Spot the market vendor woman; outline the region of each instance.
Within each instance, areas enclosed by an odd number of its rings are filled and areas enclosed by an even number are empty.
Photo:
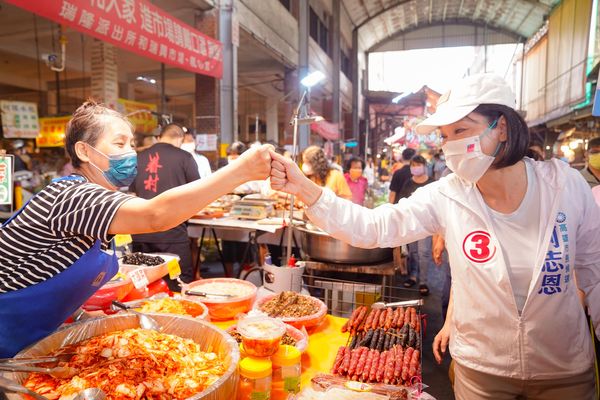
[[[578,171],[558,159],[537,162],[525,157],[529,144],[527,124],[515,110],[515,97],[503,78],[483,73],[468,77],[439,100],[436,113],[417,126],[417,132],[425,134],[440,128],[447,165],[454,173],[415,191],[413,195],[394,205],[384,205],[372,211],[339,198],[305,178],[295,164],[272,153],[271,183],[274,189],[296,194],[308,207],[307,214],[314,223],[335,237],[358,247],[394,247],[437,234],[445,237],[452,274],[453,311],[448,312],[446,331],[450,339],[450,352],[456,363],[454,391],[458,400],[574,399],[589,400],[595,399],[592,340],[577,288],[585,291],[585,300],[594,325],[596,335],[600,335],[600,209],[595,203],[589,187]]]
[[[93,102],[87,102],[76,110],[66,129],[66,148],[75,169],[75,174],[54,181],[39,193],[0,229],[0,357],[9,357],[52,332],[73,313],[99,288],[117,273],[118,263],[115,255],[107,251],[112,235],[157,232],[174,227],[191,217],[215,199],[229,192],[246,181],[264,179],[270,172],[270,157],[267,146],[246,152],[236,161],[209,177],[169,190],[150,200],[146,200],[121,193],[116,188],[130,185],[136,173],[137,154],[132,150],[133,132],[131,124],[121,114]]]

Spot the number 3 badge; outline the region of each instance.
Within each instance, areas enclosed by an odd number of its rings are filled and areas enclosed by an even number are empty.
[[[469,260],[475,263],[485,263],[491,260],[494,256],[496,252],[496,246],[491,242],[491,237],[488,232],[480,230],[469,233],[463,241],[463,252]]]

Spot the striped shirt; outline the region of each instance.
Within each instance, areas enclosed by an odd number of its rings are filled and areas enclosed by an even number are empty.
[[[111,237],[108,232],[111,223],[119,207],[132,197],[122,193],[108,190],[98,185],[81,180],[62,180],[51,183],[33,198],[17,217],[0,229],[0,294],[28,287],[46,280],[65,270],[91,248],[97,239],[101,240],[103,250],[107,248]]]

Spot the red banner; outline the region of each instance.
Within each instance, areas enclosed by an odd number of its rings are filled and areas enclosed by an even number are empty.
[[[340,136],[339,131],[339,126],[337,123],[333,123],[325,121],[322,121],[309,124],[312,131],[317,133],[325,139],[333,141],[339,140]]]
[[[149,58],[193,72],[218,78],[222,77],[222,45],[218,40],[211,38],[179,20],[145,0],[57,0],[51,1],[29,0],[5,0],[17,6],[127,50]]]

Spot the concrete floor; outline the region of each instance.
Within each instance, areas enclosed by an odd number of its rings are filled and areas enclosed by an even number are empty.
[[[450,362],[450,358],[448,354],[441,365],[436,364],[432,351],[432,343],[435,336],[443,324],[441,313],[441,294],[445,277],[445,273],[439,268],[432,265],[429,269],[428,279],[431,292],[429,296],[424,297],[425,303],[423,311],[427,316],[427,325],[423,345],[423,381],[428,387],[425,391],[438,400],[454,400],[454,396],[448,376],[448,370]],[[223,266],[218,262],[203,262],[201,273],[204,278],[223,277]],[[259,284],[257,275],[249,278],[254,284]],[[404,278],[398,278],[394,286],[401,286]],[[413,298],[418,296],[418,292],[414,291]],[[237,273],[239,266],[236,264],[234,268]],[[407,291],[403,291],[404,296]]]

